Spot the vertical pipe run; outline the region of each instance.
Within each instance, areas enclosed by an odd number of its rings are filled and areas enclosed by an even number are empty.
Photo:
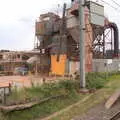
[[[85,1],[83,0],[79,0],[79,15],[80,23],[79,21],[80,27],[80,38],[79,42],[80,52],[80,88],[85,88],[86,87],[85,74],[85,42],[84,44],[85,40],[85,23],[84,19],[85,21],[84,10]]]
[[[110,23],[106,26],[106,30],[108,28],[112,28],[114,32],[114,44],[113,42],[114,46],[114,57],[118,57],[119,55],[119,31],[117,25],[114,23]],[[113,47],[113,46],[112,45],[112,47]]]
[[[111,27],[111,52],[112,52],[113,40],[113,29]],[[112,55],[111,58],[113,57]]]
[[[103,32],[103,58],[105,58],[105,29]]]

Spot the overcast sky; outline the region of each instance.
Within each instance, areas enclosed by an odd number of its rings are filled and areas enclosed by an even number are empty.
[[[20,50],[29,50],[33,49],[34,43],[34,33],[35,21],[40,14],[43,13],[50,11],[58,12],[57,11],[57,7],[59,3],[62,7],[63,2],[70,3],[71,0],[0,0],[0,40],[0,49]],[[116,11],[112,8],[107,5],[105,5],[105,15],[108,16],[111,21],[115,22],[119,25],[120,25],[120,21],[119,23],[120,17],[120,8],[118,12]],[[114,4],[113,4],[111,0],[105,0],[105,1],[118,8],[119,7]],[[114,0],[117,2],[120,4],[120,0]]]

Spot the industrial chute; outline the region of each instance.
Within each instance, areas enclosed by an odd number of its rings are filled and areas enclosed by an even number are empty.
[[[57,60],[59,63],[59,58],[61,53],[62,43],[64,39],[65,41],[66,33],[66,20],[65,16],[66,8],[66,4],[64,2],[63,11],[62,22],[60,26],[60,35],[59,40],[59,44],[58,48],[59,47],[57,56]],[[63,47],[63,49],[64,49],[64,48]]]

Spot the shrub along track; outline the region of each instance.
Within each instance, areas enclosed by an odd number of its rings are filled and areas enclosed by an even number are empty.
[[[79,104],[76,105],[78,106],[74,106],[68,110],[59,114],[59,112],[55,117],[54,115],[50,117],[51,118],[47,120],[110,120],[110,118],[120,110],[120,106],[119,102],[116,104],[119,104],[115,106],[109,111],[105,110],[104,104],[107,99],[118,89],[120,89],[120,75],[115,75],[109,78],[109,82],[108,84],[104,86],[105,87],[97,91],[93,94],[85,101]]]
[[[39,87],[33,87],[32,89],[28,89],[23,92],[26,93],[21,95],[25,95],[29,96],[29,92],[31,97],[36,96],[47,98],[46,97],[52,96],[59,95],[62,93],[66,93],[70,94],[67,97],[67,98],[62,99],[62,98],[54,100],[50,100],[43,104],[37,105],[36,106],[29,109],[20,111],[10,112],[10,114],[6,115],[5,114],[6,119],[3,120],[34,120],[39,117],[40,117],[38,120],[46,117],[50,115],[51,115],[51,118],[50,116],[48,119],[53,120],[69,120],[73,118],[78,115],[85,113],[89,109],[97,104],[101,103],[103,101],[107,98],[118,88],[120,83],[118,80],[120,79],[120,75],[109,76],[109,81],[108,85],[104,86],[108,81],[107,79],[105,79],[104,75],[98,74],[99,75],[93,74],[87,79],[89,84],[87,84],[88,88],[98,88],[96,89],[103,88],[99,90],[98,90],[93,94],[83,95],[76,93],[76,89],[78,90],[78,88],[79,84],[77,82],[77,87],[76,87],[76,83],[74,84],[75,83],[71,81],[67,81],[60,83],[51,85],[47,84],[45,86]],[[14,100],[16,100],[16,96],[17,95],[19,101],[19,94],[13,94],[14,96]],[[50,114],[52,114],[52,113],[56,113],[52,115]],[[70,106],[67,108],[65,107]],[[88,99],[85,98],[88,97]],[[59,111],[61,112],[56,112]],[[97,77],[98,75],[98,79]],[[117,81],[117,85],[116,83]]]
[[[61,98],[68,96],[64,94],[63,95],[53,96],[46,98],[42,100],[38,100],[24,104],[15,105],[9,106],[0,106],[0,110],[5,113],[13,112],[14,111],[18,111],[22,110],[29,109],[37,105],[42,104],[49,101],[49,100]]]

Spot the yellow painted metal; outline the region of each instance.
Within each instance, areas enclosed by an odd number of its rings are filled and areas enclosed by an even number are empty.
[[[57,55],[51,55],[51,73],[55,75],[64,75],[65,74],[65,70],[67,58],[67,56],[65,53],[64,55],[60,55],[59,60],[58,62],[57,59]]]

